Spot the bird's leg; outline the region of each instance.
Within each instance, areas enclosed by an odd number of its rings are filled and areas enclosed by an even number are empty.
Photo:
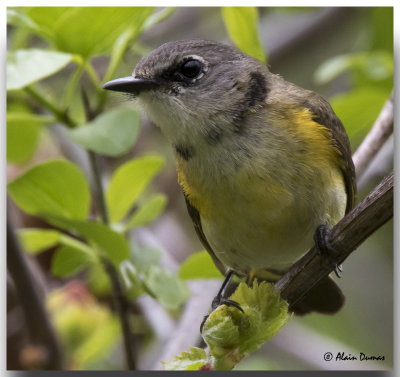
[[[332,266],[337,277],[340,278],[343,271],[342,265],[338,265],[334,260],[334,258],[336,251],[330,244],[328,237],[330,230],[327,225],[320,225],[316,230],[314,236],[314,241],[320,253],[327,258],[329,262]]]
[[[243,312],[243,310],[240,305],[240,304],[235,301],[227,299],[228,298],[224,297],[230,282],[234,274],[234,270],[229,270],[217,294],[214,298],[211,305],[211,311],[213,311],[218,307],[222,305],[232,306],[238,309]],[[203,326],[209,315],[206,315],[203,320],[200,326],[200,332],[202,332]]]
[[[234,274],[234,270],[229,270],[222,284],[220,289],[215,297],[212,302],[211,307],[212,310],[215,310],[218,306],[223,305],[233,306],[237,308],[242,311],[243,311],[239,304],[237,302],[230,300],[225,297],[226,292],[230,282]]]

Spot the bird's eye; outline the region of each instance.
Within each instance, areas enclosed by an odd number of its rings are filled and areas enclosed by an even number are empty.
[[[192,59],[187,61],[183,63],[180,69],[180,71],[184,76],[188,78],[193,79],[198,77],[202,71],[203,65],[200,61]]]

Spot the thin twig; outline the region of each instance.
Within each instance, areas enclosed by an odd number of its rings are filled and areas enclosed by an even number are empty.
[[[125,354],[127,365],[129,370],[136,370],[136,364],[134,356],[135,351],[131,327],[129,319],[130,309],[129,303],[127,302],[121,282],[116,269],[107,259],[103,258],[102,261],[106,271],[111,281],[113,288],[113,297],[114,305],[119,317],[121,325],[124,344]],[[97,155],[89,150],[88,152],[89,158],[94,178],[93,184],[96,194],[98,207],[100,215],[104,224],[109,225],[109,220],[100,173],[98,166]]]
[[[390,97],[385,104],[382,109],[372,128],[354,154],[353,159],[356,171],[356,176],[360,179],[370,163],[382,147],[386,141],[393,133],[393,91]]]
[[[330,256],[329,260],[321,254],[315,246],[304,256],[292,266],[290,270],[275,284],[276,290],[281,291],[281,296],[292,305],[300,301],[309,290],[332,271],[334,263],[340,264],[367,238],[393,216],[393,172],[381,181],[381,183],[361,202],[336,225],[332,229],[327,236],[327,242],[334,251],[335,249],[335,254]]]
[[[394,135],[391,135],[375,156],[366,169],[362,175],[362,176],[357,179],[357,189],[360,193],[366,186],[373,187],[383,177],[393,170],[394,144]]]
[[[100,215],[103,223],[107,225],[109,224],[109,218],[104,193],[101,177],[101,174],[99,166],[98,156],[92,151],[88,151],[88,155],[91,168],[93,176],[93,185],[95,189],[96,201],[97,206],[98,204],[98,212]]]
[[[121,325],[127,366],[129,370],[135,370],[136,368],[134,340],[129,317],[130,313],[130,306],[126,299],[122,285],[117,270],[111,262],[105,258],[102,258],[102,262],[112,284],[113,290],[112,289],[114,305],[119,317]],[[88,155],[93,176],[93,187],[96,197],[96,202],[98,206],[98,211],[104,224],[109,225],[109,218],[108,213],[99,166],[98,155],[92,151],[88,151]],[[82,87],[82,97],[87,119],[89,121],[95,118],[96,113],[92,111],[86,93]]]
[[[34,98],[47,109],[54,114],[56,118],[70,128],[76,128],[77,126],[74,120],[72,120],[67,111],[64,111],[60,109],[54,104],[51,102],[44,96],[40,92],[36,90],[31,86],[25,88],[25,90],[30,96]]]
[[[38,353],[44,357],[36,361],[41,365],[35,365],[41,369],[59,370],[63,369],[63,365],[62,354],[58,340],[44,305],[43,299],[38,292],[36,284],[26,260],[9,221],[7,219],[7,267],[11,275],[18,294],[20,304],[23,312],[27,327],[30,340],[33,346],[39,350],[43,350],[45,353]]]
[[[103,263],[112,283],[113,289],[113,296],[114,304],[120,320],[121,325],[124,344],[125,356],[127,365],[129,370],[136,370],[136,364],[135,355],[136,353],[133,335],[131,328],[131,324],[129,319],[130,311],[130,306],[125,297],[123,288],[120,281],[116,268],[107,259],[103,259]]]

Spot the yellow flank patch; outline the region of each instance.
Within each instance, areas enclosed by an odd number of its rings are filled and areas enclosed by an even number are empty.
[[[190,203],[194,207],[200,212],[203,217],[206,217],[209,213],[211,206],[210,202],[206,195],[200,193],[196,188],[200,186],[193,184],[189,184],[188,180],[183,167],[184,162],[177,161],[177,166],[178,182]]]
[[[331,130],[327,127],[316,122],[312,118],[312,114],[309,109],[303,108],[301,109],[292,110],[290,115],[292,127],[290,129],[292,136],[302,141],[307,149],[307,153],[302,156],[304,164],[322,168],[323,166],[327,164],[331,167],[340,165],[340,153],[338,149],[333,146]]]

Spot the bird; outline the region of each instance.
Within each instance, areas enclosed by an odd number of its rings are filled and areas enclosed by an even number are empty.
[[[276,282],[300,258],[313,246],[315,237],[336,224],[353,207],[356,193],[355,176],[349,140],[343,125],[328,102],[319,94],[302,88],[271,72],[266,64],[253,58],[233,46],[214,41],[198,40],[181,40],[168,42],[153,50],[138,62],[131,76],[111,80],[103,85],[104,89],[126,93],[136,98],[151,121],[159,127],[174,150],[178,179],[197,235],[217,267],[227,278],[217,297],[217,305],[223,301],[223,292],[233,274],[251,281],[255,279]],[[309,291],[301,301],[289,308],[299,315],[315,312],[333,315],[344,305],[344,294],[331,277],[327,276]]]

